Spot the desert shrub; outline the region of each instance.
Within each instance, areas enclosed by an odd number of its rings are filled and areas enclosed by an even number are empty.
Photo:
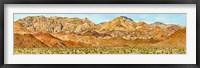
[[[175,48],[165,47],[161,47],[145,46],[146,47],[142,46],[123,46],[107,47],[109,46],[105,47],[105,46],[103,47],[73,47],[57,48],[45,48],[47,47],[41,48],[15,48],[14,51],[15,54],[184,54],[186,53],[186,49],[184,48]]]

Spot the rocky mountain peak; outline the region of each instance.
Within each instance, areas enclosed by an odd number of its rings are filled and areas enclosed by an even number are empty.
[[[135,23],[132,19],[129,18],[124,16],[120,16],[120,17],[115,18],[112,20],[108,22],[102,24],[102,29],[101,27],[100,31],[102,30],[106,31],[105,30],[107,31],[118,30],[123,30],[128,31],[126,30],[130,31],[128,30],[133,30]]]
[[[88,18],[85,18],[81,20],[83,21],[83,22],[88,24],[89,25],[94,26],[94,23],[89,20]]]
[[[141,21],[136,24],[139,26],[148,25],[144,22]]]
[[[121,16],[117,17],[111,21],[121,21],[118,23],[130,22],[134,22],[132,19],[125,16]]]
[[[153,23],[150,25],[167,25],[161,22],[157,22],[159,21]]]
[[[79,33],[85,30],[89,29],[94,26],[95,26],[93,22],[92,23],[89,19],[85,18],[84,19],[76,18],[72,18],[62,17],[54,16],[50,17],[40,16],[29,16],[27,17],[26,17],[22,19],[15,21],[19,23],[20,23],[28,30],[32,32],[41,32],[39,31],[46,32],[54,33],[61,32],[66,32],[66,33],[70,32],[74,32]]]

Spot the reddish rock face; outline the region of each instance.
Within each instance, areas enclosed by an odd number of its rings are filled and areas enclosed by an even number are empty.
[[[177,47],[186,47],[186,28],[181,28],[183,29],[180,29],[175,32],[171,35],[165,39],[165,40],[155,44],[155,45],[160,46],[164,46]]]
[[[113,20],[99,24],[95,24],[88,19],[86,18],[82,19],[78,18],[56,17],[33,16],[29,16],[22,19],[17,20],[14,24],[15,42],[15,47],[18,48],[23,47],[21,48],[32,47],[68,47],[81,46],[79,47],[88,46],[115,46],[126,45],[130,46],[145,45],[155,44],[156,43],[167,40],[168,38],[172,36],[176,33],[176,35],[181,34],[187,34],[184,32],[176,32],[184,28],[182,26],[171,24],[165,24],[160,22],[156,22],[151,24],[148,24],[144,22],[135,22],[131,19],[127,17],[123,16],[118,17],[113,19]],[[177,39],[179,38],[177,37],[171,37]],[[31,43],[30,40],[35,40]],[[39,44],[40,45],[35,45],[35,44]]]
[[[49,47],[47,46],[45,45],[47,44],[42,43],[40,40],[36,39],[33,35],[29,34],[19,34],[15,33],[14,36],[14,47],[17,48],[36,48],[45,47]]]
[[[85,36],[93,36],[97,38],[100,37],[112,36],[108,34],[101,34],[95,31],[87,31],[85,32],[84,32],[80,35]]]

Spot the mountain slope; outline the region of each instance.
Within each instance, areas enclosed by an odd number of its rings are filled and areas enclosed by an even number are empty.
[[[164,46],[177,47],[186,47],[186,28],[182,28],[184,29],[180,29],[175,32],[171,35],[165,40],[156,44],[158,46]]]
[[[34,16],[30,16],[19,20],[15,21],[14,26],[15,40],[15,47],[23,47],[21,48],[28,47],[59,47],[57,48],[64,47],[72,47],[77,46],[79,47],[90,46],[135,46],[139,45],[140,46],[147,45],[156,44],[160,46],[164,46],[163,44],[171,45],[176,46],[184,46],[184,41],[177,41],[177,42],[181,44],[175,44],[171,42],[176,40],[173,39],[184,40],[185,40],[185,37],[181,38],[181,39],[176,36],[180,34],[180,35],[184,34],[184,30],[181,29],[186,27],[182,26],[181,26],[173,24],[165,24],[161,22],[155,22],[151,24],[147,24],[147,23],[141,21],[139,22],[135,22],[131,19],[127,17],[123,16],[118,17],[113,19],[113,20],[99,24],[95,24],[88,19],[86,18],[81,19],[79,18],[58,17],[54,16],[55,17]],[[33,39],[33,43],[32,44],[31,39]],[[20,46],[21,43],[25,43],[21,45]],[[40,45],[35,45],[35,44],[39,44]],[[21,39],[19,38],[22,37]]]
[[[62,44],[61,40],[58,39],[54,37],[50,34],[49,33],[45,33],[39,32],[41,33],[33,34],[33,36],[39,40],[43,43],[44,43],[49,47],[64,47],[66,46]]]
[[[102,28],[98,31],[106,31],[119,30],[129,31],[134,29],[134,24],[135,22],[131,19],[127,17],[123,16],[119,16],[121,17],[118,17],[108,22],[102,24]]]
[[[19,23],[23,24],[27,29],[28,30],[32,32],[51,32],[49,33],[65,32],[65,33],[72,32],[79,33],[83,31],[84,30],[90,30],[90,28],[94,26],[94,23],[93,23],[89,20],[86,18],[82,19],[76,18],[58,17],[52,17],[36,16],[28,16],[30,17],[26,17],[17,21]]]
[[[14,36],[14,48],[36,48],[47,47],[47,45],[41,42],[33,36],[30,34],[19,34],[15,33]]]
[[[17,20],[14,24],[14,33],[18,33],[22,34],[29,33],[29,31],[25,28],[23,24],[18,22]]]

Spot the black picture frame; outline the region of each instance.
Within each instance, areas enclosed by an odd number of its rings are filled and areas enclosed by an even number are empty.
[[[198,27],[198,25],[200,26],[198,23],[200,23],[198,18],[199,18],[200,5],[200,1],[198,0],[1,0],[0,3],[0,39],[1,40],[0,43],[0,66],[3,68],[95,68],[93,67],[98,68],[199,68],[200,62],[199,55],[200,57],[200,48],[198,44],[200,43],[198,43],[199,35],[198,37],[200,27]],[[117,64],[107,65],[109,64],[103,65],[79,65],[71,65],[65,64],[61,65],[47,64],[30,64],[26,65],[22,64],[4,64],[4,46],[7,46],[5,45],[4,44],[4,4],[196,4],[196,9],[197,15],[196,19],[197,23],[197,31],[196,38],[197,36],[196,55],[196,64],[160,64],[135,64],[129,65],[125,64],[121,65],[122,64]]]

